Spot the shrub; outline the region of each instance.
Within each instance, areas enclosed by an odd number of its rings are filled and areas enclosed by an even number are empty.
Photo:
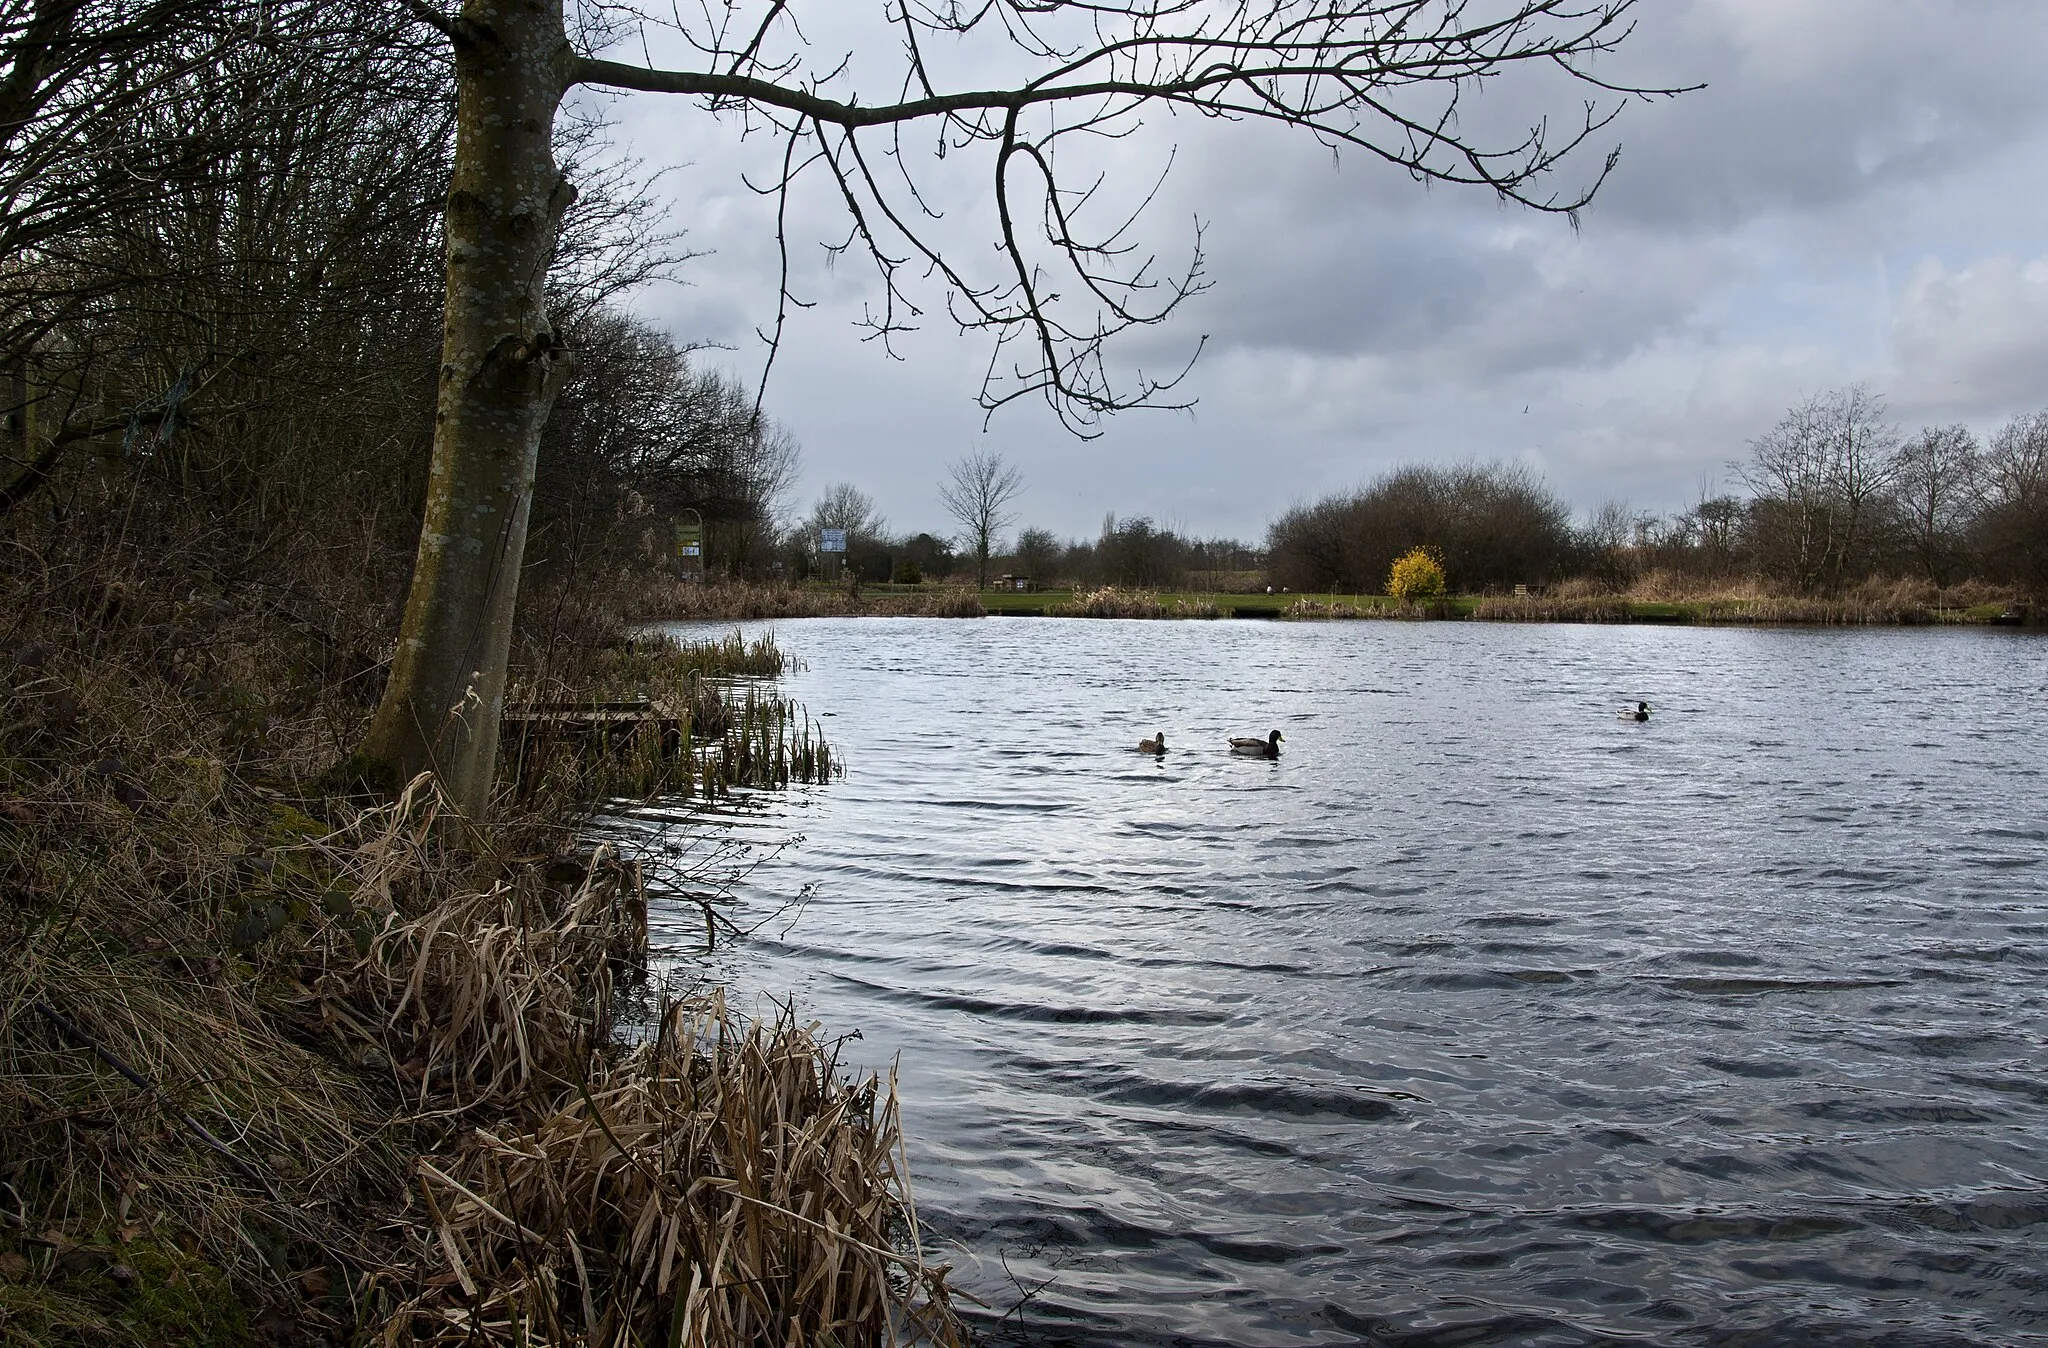
[[[1442,561],[1435,549],[1419,546],[1411,549],[1392,564],[1387,583],[1387,594],[1398,600],[1439,596],[1446,592],[1445,576]]]

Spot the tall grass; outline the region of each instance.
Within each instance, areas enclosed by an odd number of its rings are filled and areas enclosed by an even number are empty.
[[[528,868],[479,891],[456,890],[389,911],[366,950],[348,927],[323,926],[311,1000],[338,1035],[368,1051],[421,1114],[479,1125],[417,1161],[405,1259],[387,1261],[366,1283],[396,1300],[383,1338],[387,1344],[680,1344],[964,1342],[941,1270],[923,1264],[903,1169],[894,1094],[874,1077],[849,1083],[815,1031],[786,1012],[770,1023],[744,1022],[715,995],[669,1006],[651,1043],[621,1051],[610,1037],[611,980],[645,946],[646,891],[637,865],[606,846],[566,867]],[[433,845],[439,794],[423,779],[356,844],[373,904]]]
[[[1170,605],[1154,593],[1108,586],[1075,594],[1069,602],[1051,604],[1046,610],[1047,616],[1093,618],[1157,619],[1180,618],[1217,618],[1222,612],[1213,602],[1205,599],[1175,599]]]
[[[936,587],[912,593],[890,592],[857,592],[849,588],[735,581],[700,584],[668,579],[647,583],[636,598],[636,612],[650,619],[735,621],[811,617],[879,616],[980,617],[986,612],[972,588]]]
[[[268,608],[72,577],[46,593],[11,575],[0,662],[0,1117],[0,1345],[336,1341],[542,1343],[737,1342],[772,1322],[813,1342],[960,1341],[939,1270],[921,1264],[887,1084],[847,1081],[816,1032],[777,1021],[755,1026],[714,1001],[672,1010],[659,1049],[622,1046],[612,1034],[616,987],[636,979],[645,949],[645,885],[635,860],[607,848],[578,852],[562,815],[596,779],[567,780],[483,828],[455,816],[428,780],[388,804],[314,789],[368,712],[359,662],[280,624]],[[813,726],[761,681],[723,677],[736,656],[727,642],[710,663],[616,664],[606,698],[649,669],[671,669],[689,704],[692,767],[717,786],[820,778],[838,766]],[[761,671],[776,657],[749,641],[736,658]],[[492,1211],[518,1222],[511,1250]]]
[[[580,698],[528,703],[508,719],[509,739],[503,762],[506,788],[530,807],[550,800],[563,809],[609,797],[722,796],[739,787],[779,787],[793,782],[822,783],[844,772],[819,727],[803,708],[766,682],[792,665],[769,634],[748,641],[738,632],[716,639],[689,642],[661,636],[635,639],[631,648],[606,653],[582,680],[589,691]]]
[[[1710,584],[1664,572],[1653,572],[1621,591],[1582,578],[1566,581],[1541,594],[1485,597],[1474,609],[1475,618],[1511,621],[1621,622],[1637,621],[1648,613],[1668,620],[1707,623],[1774,623],[1830,625],[1914,625],[1974,623],[2018,600],[2014,591],[1973,581],[1946,590],[1924,581],[1873,578],[1833,595],[1786,594],[1750,578]]]
[[[744,1344],[965,1344],[964,1332],[949,1308],[943,1268],[928,1267],[900,1235],[908,1210],[864,1199],[896,1191],[902,1182],[899,1124],[891,1091],[873,1078],[849,1085],[814,1032],[786,1012],[772,1022],[740,1025],[717,997],[670,1007],[653,1041],[602,1067],[524,1129],[481,1133],[453,1162],[422,1161],[417,1178],[443,1271],[400,1308],[387,1343],[448,1345],[570,1343],[619,1348],[658,1343],[704,1348]]]

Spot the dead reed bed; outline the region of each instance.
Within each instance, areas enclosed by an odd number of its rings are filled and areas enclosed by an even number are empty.
[[[666,795],[721,797],[743,787],[761,788],[830,781],[844,771],[814,718],[775,688],[771,680],[791,664],[768,635],[749,641],[737,633],[700,642],[653,634],[606,654],[582,672],[583,695],[544,702],[524,687],[508,723],[507,788],[529,810],[551,801],[565,814],[606,798]]]
[[[699,677],[773,679],[781,677],[786,671],[803,669],[802,662],[784,654],[771,632],[750,639],[737,629],[722,637],[688,640],[657,633],[637,636],[611,654],[610,662],[594,673],[599,687],[693,674]]]
[[[1583,579],[1570,579],[1538,593],[1484,596],[1475,605],[1472,615],[1475,619],[1494,621],[1625,623],[1633,621],[1636,602],[1628,595]]]
[[[986,612],[973,588],[937,585],[915,591],[862,591],[855,587],[728,581],[700,584],[670,579],[646,584],[635,605],[638,612],[660,620],[687,621],[699,620],[732,621],[816,617],[879,616],[946,617],[982,617]]]
[[[849,1084],[816,1030],[785,1012],[773,1022],[741,1025],[717,998],[669,1007],[653,1040],[596,1071],[554,1109],[521,1130],[478,1130],[453,1160],[418,1164],[418,1188],[445,1271],[401,1307],[385,1337],[386,1344],[670,1345],[965,1343],[962,1327],[949,1308],[944,1269],[921,1261],[908,1207],[874,1198],[902,1190],[901,1141],[892,1092],[873,1077]]]
[[[613,1034],[621,989],[641,977],[646,889],[632,857],[577,846],[562,822],[574,781],[481,829],[455,816],[425,779],[387,803],[313,789],[366,711],[365,699],[319,693],[353,685],[362,659],[279,624],[272,602],[172,597],[129,582],[22,603],[0,662],[0,1114],[0,1344],[454,1342],[569,1345],[649,1341],[959,1343],[941,1271],[921,1263],[888,1086],[846,1081],[818,1032],[777,1021],[755,1026],[714,1002],[670,1011],[655,1045],[632,1049]],[[837,765],[783,713],[696,672],[717,694],[725,728],[701,741],[720,782],[768,782]],[[514,1216],[521,1252],[508,1256],[494,1212]]]
[[[1174,618],[1218,618],[1222,611],[1212,602],[1205,599],[1175,599],[1169,604],[1153,592],[1107,586],[1091,591],[1077,592],[1069,602],[1051,604],[1046,611],[1048,616],[1090,618],[1166,619]]]
[[[968,587],[937,587],[910,593],[893,591],[875,593],[866,598],[867,612],[876,616],[957,618],[978,618],[986,616],[987,611],[976,591]]]
[[[650,1042],[622,1050],[611,1035],[612,980],[645,949],[646,891],[638,866],[608,847],[522,870],[481,892],[451,892],[412,912],[394,906],[368,947],[330,927],[309,995],[324,1026],[387,1070],[419,1116],[462,1122],[442,1149],[416,1159],[405,1233],[412,1261],[379,1269],[368,1282],[399,1301],[385,1321],[383,1343],[549,1345],[963,1342],[940,1269],[922,1262],[903,1169],[893,1090],[873,1078],[850,1083],[815,1026],[799,1026],[787,1010],[769,1024],[744,1022],[715,995],[667,1007]],[[434,845],[445,803],[424,779],[358,844],[363,879],[379,897]]]
[[[1474,618],[1504,621],[1625,622],[1649,620],[1678,622],[1843,625],[1919,625],[1979,623],[1995,619],[2020,601],[2012,590],[1973,582],[1945,589],[1924,581],[1872,578],[1833,595],[1788,594],[1749,577],[1710,585],[1664,572],[1653,572],[1619,591],[1586,579],[1568,580],[1540,594],[1484,597],[1474,608]]]
[[[1707,601],[1708,612],[1702,621],[1737,621],[1839,625],[1915,625],[1956,624],[1984,620],[1985,615],[1972,613],[1972,609],[2006,608],[2017,600],[2013,592],[1979,582],[1946,590],[1925,581],[1893,580],[1873,577],[1832,596],[1800,596],[1766,592],[1758,594],[1741,607],[1725,602]]]
[[[1279,612],[1278,616],[1284,619],[1299,621],[1346,620],[1384,616],[1378,604],[1350,603],[1335,600],[1323,601],[1304,597],[1295,600]]]

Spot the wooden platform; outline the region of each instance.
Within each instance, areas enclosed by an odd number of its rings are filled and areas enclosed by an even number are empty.
[[[592,703],[529,703],[507,709],[501,719],[501,752],[509,756],[522,794],[536,786],[550,760],[561,751],[584,755],[624,754],[647,742],[664,761],[684,752],[688,712],[664,701],[634,700]]]

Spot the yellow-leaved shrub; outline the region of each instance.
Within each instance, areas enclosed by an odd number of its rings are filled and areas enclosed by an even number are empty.
[[[1446,591],[1446,581],[1440,555],[1429,547],[1417,546],[1393,562],[1387,584],[1387,595],[1399,600],[1440,596]]]

